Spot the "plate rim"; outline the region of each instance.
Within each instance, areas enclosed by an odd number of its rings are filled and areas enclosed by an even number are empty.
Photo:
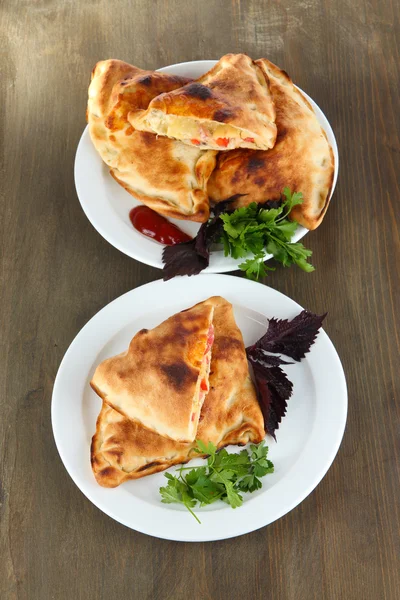
[[[120,219],[110,207],[110,211],[117,219],[112,218],[118,225],[119,232],[108,229],[108,220],[106,226],[98,216],[95,209],[86,198],[81,182],[80,167],[81,153],[85,152],[83,148],[89,138],[88,125],[86,125],[79,140],[74,161],[74,178],[76,193],[82,209],[92,226],[108,243],[127,256],[155,268],[162,270],[163,266],[161,259],[162,246],[159,253],[149,254],[138,244],[139,252],[134,246],[133,231],[130,238],[122,234],[123,229]],[[320,124],[331,141],[332,149],[335,161],[333,181],[330,196],[331,201],[336,187],[339,170],[339,152],[336,138],[331,125],[325,114],[313,99],[299,87],[295,86],[305,97],[310,103],[315,111],[318,118],[318,110],[324,122],[324,127],[319,119]],[[199,274],[207,274],[215,273],[219,274],[231,272],[236,270],[243,259],[234,259],[226,256],[222,265],[214,265],[211,253],[210,265]],[[212,59],[186,61],[158,68],[157,71],[164,72],[172,71],[177,68],[189,68],[194,65],[201,65],[208,63],[206,71],[219,61]],[[293,239],[294,243],[301,240],[309,231],[300,225]],[[265,261],[269,260],[273,257],[266,254]],[[126,239],[126,243],[121,242],[121,238]],[[99,156],[99,161],[103,162]]]
[[[323,339],[324,344],[328,344],[329,351],[335,362],[335,380],[340,390],[341,402],[337,402],[340,424],[335,433],[335,442],[330,449],[329,456],[325,461],[323,466],[313,477],[311,483],[287,505],[281,511],[277,511],[272,519],[262,517],[257,525],[249,528],[245,526],[229,535],[223,534],[203,535],[206,531],[206,526],[202,525],[203,529],[197,533],[201,535],[189,537],[182,535],[182,531],[168,534],[164,531],[160,534],[137,523],[128,522],[113,511],[103,505],[101,501],[90,492],[80,480],[80,476],[75,473],[68,456],[66,457],[57,423],[57,399],[60,395],[59,387],[62,383],[63,372],[75,350],[76,345],[80,343],[80,339],[89,328],[94,326],[94,322],[102,319],[110,311],[139,290],[147,289],[151,287],[166,286],[173,288],[180,285],[181,280],[172,280],[166,283],[159,279],[133,289],[116,298],[99,310],[80,330],[71,342],[62,359],[54,383],[51,405],[51,418],[53,434],[56,446],[62,462],[68,473],[75,484],[86,497],[100,510],[118,522],[132,529],[155,537],[177,541],[189,541],[198,542],[213,541],[235,537],[246,534],[271,524],[298,506],[317,486],[326,475],[339,449],[344,433],[347,419],[348,401],[346,379],[341,361],[331,340],[324,330],[320,331],[319,338]],[[262,295],[267,290],[274,295],[285,298],[285,303],[288,299],[292,306],[297,309],[301,309],[300,305],[288,296],[271,287],[233,276],[216,274],[209,274],[200,279],[204,286],[204,278],[214,281],[218,279],[231,280],[228,285],[237,286],[236,293],[244,293],[238,289],[243,284],[258,290]],[[165,511],[169,510],[160,503],[159,509]],[[139,503],[143,501],[139,498],[135,498]],[[204,511],[203,515],[209,514]]]

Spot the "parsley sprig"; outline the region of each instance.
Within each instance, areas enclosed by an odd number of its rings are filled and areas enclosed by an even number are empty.
[[[274,471],[274,467],[271,461],[267,459],[268,448],[263,441],[257,445],[251,444],[249,450],[245,449],[238,454],[229,454],[225,448],[219,451],[210,441],[207,445],[200,440],[196,440],[197,446],[194,450],[199,454],[208,455],[207,465],[195,468],[181,466],[177,471],[178,477],[169,473],[164,474],[168,481],[167,485],[160,488],[163,503],[179,503],[184,505],[200,524],[199,519],[192,509],[198,505],[202,506],[210,504],[218,500],[223,500],[233,508],[241,507],[243,500],[241,493],[253,492],[262,487],[260,478]]]
[[[291,192],[289,188],[285,187],[283,193],[284,199],[278,208],[264,208],[256,203],[238,209],[231,213],[224,213],[220,215],[223,225],[222,241],[225,255],[235,258],[242,258],[250,253],[254,255],[240,264],[239,268],[245,272],[247,277],[256,280],[263,276],[267,275],[267,271],[274,271],[273,267],[264,264],[265,255],[270,254],[285,266],[295,264],[308,273],[315,269],[307,260],[313,252],[307,249],[300,243],[292,243],[291,240],[298,227],[298,223],[287,218],[293,207],[303,202],[302,192]]]

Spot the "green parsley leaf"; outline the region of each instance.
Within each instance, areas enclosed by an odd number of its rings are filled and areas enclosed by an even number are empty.
[[[248,259],[243,263],[239,264],[239,269],[245,271],[247,277],[256,281],[262,277],[267,275],[267,271],[274,271],[275,269],[266,265],[264,261],[265,254],[257,254],[252,258]]]
[[[161,501],[165,503],[182,503],[196,519],[200,523],[199,519],[192,509],[198,504],[202,506],[210,504],[220,499],[234,508],[240,507],[243,503],[243,497],[239,492],[252,492],[262,487],[260,477],[273,472],[273,465],[267,458],[268,448],[263,440],[259,445],[252,444],[249,450],[244,449],[239,453],[229,453],[225,448],[218,451],[214,444],[197,440],[195,450],[198,454],[208,455],[207,464],[200,467],[193,468],[181,466],[177,471],[178,477],[169,473],[164,474],[169,483],[165,486],[160,488]]]
[[[196,440],[197,445],[197,449],[195,446],[194,450],[195,452],[213,456],[216,452],[217,450],[216,446],[209,441],[207,446],[204,442],[200,440]]]
[[[262,487],[262,484],[260,480],[253,474],[247,474],[238,484],[238,489],[243,492],[249,492],[251,493]]]
[[[230,504],[231,507],[234,508],[240,507],[243,503],[243,498],[234,487],[233,483],[231,482],[227,482],[225,483],[226,493],[226,499],[224,496],[223,500]]]
[[[224,249],[224,256],[226,257],[230,255],[231,253],[231,247],[228,234],[224,231],[223,232],[221,239]]]
[[[283,211],[283,206],[279,207],[281,208],[273,209],[266,209],[264,208],[260,209],[257,219],[260,222],[266,224],[273,223],[277,218],[277,217],[281,215]]]
[[[284,195],[286,199],[285,206],[287,208],[287,212],[291,212],[289,211],[295,206],[302,203],[303,201],[303,196],[301,192],[295,192],[292,194],[289,188],[285,187],[283,191],[283,195]]]
[[[289,242],[296,231],[298,226],[298,223],[294,221],[289,221],[285,219],[276,225],[276,233],[279,233],[281,238]]]
[[[300,243],[290,243],[298,227],[298,222],[288,219],[289,214],[293,207],[303,202],[302,192],[293,192],[286,186],[283,191],[283,197],[282,204],[277,208],[266,208],[254,202],[246,207],[242,207],[231,213],[223,213],[219,216],[223,222],[223,232],[221,240],[224,246],[224,256],[231,256],[236,259],[241,258],[247,259],[239,265],[249,279],[257,280],[267,275],[267,272],[274,269],[265,265],[264,260],[266,253],[270,254],[285,266],[295,264],[307,272],[312,272],[315,268],[306,260],[313,254]]]
[[[264,235],[262,231],[256,232],[249,232],[246,230],[243,237],[244,245],[247,251],[251,252],[255,255],[263,253],[264,245]]]
[[[241,230],[242,232],[242,227],[238,228],[236,226],[234,223],[230,222],[229,217],[229,215],[225,215],[223,213],[220,217],[224,222],[224,230],[228,235],[229,237],[233,239],[237,239],[239,237]]]
[[[245,475],[248,470],[250,462],[249,460],[249,456],[246,450],[245,450],[238,454],[230,454],[224,449],[217,454],[213,465],[214,469],[219,470],[223,469],[228,470],[237,475]]]
[[[231,256],[236,259],[244,257],[248,252],[246,245],[243,242],[240,238],[238,239],[232,239],[232,238],[228,241],[230,241],[231,249]]]
[[[200,520],[191,509],[196,505],[196,499],[193,498],[190,493],[190,489],[186,484],[167,472],[165,475],[169,481],[167,486],[159,488],[163,503],[182,503],[200,524]]]
[[[190,483],[190,476],[191,472],[188,473],[185,478],[186,482],[192,489],[192,493],[194,498],[199,501],[201,505],[205,505],[210,504],[223,496],[225,492],[224,486],[214,481],[207,476],[204,469],[204,472],[199,475],[194,483]]]

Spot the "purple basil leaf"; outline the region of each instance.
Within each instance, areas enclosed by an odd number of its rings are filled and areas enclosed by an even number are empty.
[[[250,359],[253,363],[257,363],[260,367],[270,368],[271,367],[277,367],[283,364],[284,365],[294,364],[295,363],[285,361],[280,358],[282,357],[272,355],[267,353],[261,348],[253,347],[249,347],[246,351],[249,361]]]
[[[163,273],[163,279],[166,281],[178,275],[195,275],[199,273],[207,267],[209,263],[210,249],[212,244],[220,241],[223,231],[223,221],[218,217],[223,213],[229,213],[233,211],[231,208],[233,202],[246,194],[236,194],[217,204],[211,209],[212,216],[207,223],[202,224],[196,236],[193,240],[172,246],[166,246],[163,251],[162,260],[164,264]],[[271,208],[280,203],[280,201],[268,201],[264,204]]]
[[[201,225],[201,226],[195,238],[195,243],[194,248],[196,253],[201,256],[207,260],[207,267],[209,260],[209,249],[211,245],[209,241],[209,222]]]
[[[290,321],[285,319],[282,320],[273,318],[269,319],[269,326],[266,334],[259,339],[251,348],[260,348],[267,352],[281,353],[299,362],[309,351],[316,338],[318,332],[327,313],[320,316],[304,310]]]
[[[241,197],[247,195],[245,194],[235,194],[224,200],[215,205],[212,209],[213,214],[217,217],[218,217],[223,213],[229,212],[233,212],[233,210],[231,206],[234,201]]]
[[[211,245],[219,240],[223,231],[223,221],[219,219],[219,215],[227,211],[228,206],[234,197],[220,203],[213,209],[214,215],[207,223],[202,224],[195,238],[189,242],[185,242],[171,246],[166,246],[163,251],[162,260],[164,264],[163,271],[163,277],[164,281],[171,279],[175,276],[192,275],[198,274],[208,266]]]
[[[195,239],[195,248],[196,252],[208,260],[209,260],[209,253],[211,245],[219,240],[222,234],[223,230],[223,222],[218,216],[214,216],[209,222],[201,226]]]
[[[164,263],[163,272],[163,279],[166,281],[178,275],[195,275],[199,273],[208,266],[209,260],[195,251],[196,239],[171,246],[165,246],[162,257]]]
[[[301,360],[310,349],[322,324],[326,314],[319,316],[304,310],[291,321],[287,320],[270,319],[267,332],[254,344],[246,349],[248,359],[253,368],[254,376],[259,402],[264,418],[265,430],[276,439],[275,432],[286,413],[287,403],[292,394],[293,385],[279,366],[290,364],[277,356],[272,356],[268,353],[281,353],[292,358],[297,361]]]
[[[280,207],[282,203],[282,200],[269,200],[264,203],[263,203],[259,206],[264,209],[266,208],[271,209],[276,209]]]
[[[250,354],[249,360],[253,368],[258,398],[264,418],[264,423],[266,431],[276,440],[275,432],[286,413],[287,403],[292,394],[293,389],[293,385],[284,372],[279,366],[273,367],[262,367],[259,362],[255,361]]]

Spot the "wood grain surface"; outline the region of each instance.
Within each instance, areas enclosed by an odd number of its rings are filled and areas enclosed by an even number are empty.
[[[246,599],[299,600],[394,600],[399,598],[399,315],[400,311],[399,194],[399,2],[388,0],[219,1],[2,0],[0,18],[1,154],[0,219],[1,242],[0,299],[0,599],[5,600],[89,599],[192,600]],[[322,227],[305,238],[317,270],[310,276],[295,268],[279,268],[266,282],[315,312],[330,311],[325,327],[343,361],[349,392],[348,422],[342,446],[331,469],[316,490],[298,507],[276,523],[248,535],[216,543],[188,544],[159,540],[134,532],[111,520],[88,501],[70,479],[59,458],[51,431],[50,408],[53,383],[62,356],[78,331],[100,308],[126,291],[160,277],[160,272],[130,259],[109,245],[91,226],[81,208],[74,189],[73,164],[77,144],[85,124],[85,105],[90,70],[99,59],[114,57],[151,69],[182,61],[219,57],[228,51],[267,57],[289,72],[297,84],[315,99],[329,119],[337,136],[341,162],[338,186]]]

